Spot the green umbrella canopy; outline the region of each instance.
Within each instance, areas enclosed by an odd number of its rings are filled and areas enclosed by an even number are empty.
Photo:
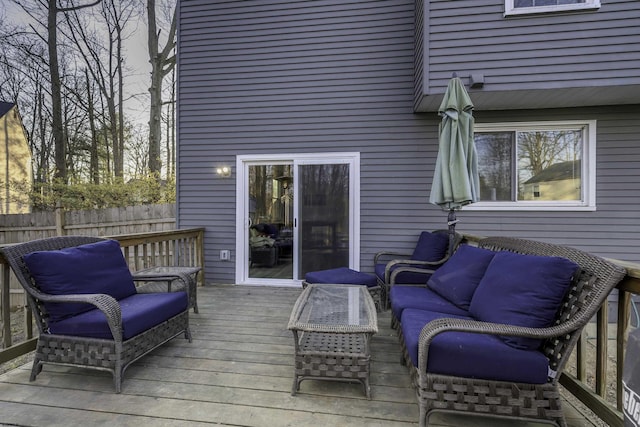
[[[447,210],[455,210],[479,200],[479,182],[477,162],[477,155],[474,144],[474,119],[472,114],[473,104],[463,84],[459,78],[455,77],[450,80],[438,113],[442,118],[439,128],[439,146],[433,182],[429,202],[438,205]]]

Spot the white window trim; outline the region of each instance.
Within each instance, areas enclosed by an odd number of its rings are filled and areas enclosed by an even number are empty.
[[[490,211],[508,211],[512,210],[523,211],[596,211],[596,120],[591,120],[581,121],[511,122],[501,123],[475,123],[474,132],[494,132],[524,130],[556,130],[561,128],[580,127],[586,126],[587,130],[584,136],[586,140],[583,147],[582,166],[583,187],[582,188],[582,201],[548,201],[544,202],[528,201],[478,202],[465,206],[463,210]]]
[[[600,8],[600,0],[588,0],[584,3],[542,6],[526,7],[520,7],[518,8],[514,7],[514,0],[505,0],[505,16],[546,13],[550,13],[570,11],[591,10],[595,10]]]

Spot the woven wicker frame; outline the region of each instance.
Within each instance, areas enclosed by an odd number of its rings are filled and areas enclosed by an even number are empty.
[[[419,342],[418,367],[413,366],[405,346],[401,328],[397,327],[404,356],[404,362],[409,368],[417,391],[420,410],[419,426],[427,426],[429,411],[436,409],[461,411],[526,419],[550,420],[561,426],[567,426],[562,411],[558,386],[558,380],[584,327],[607,299],[608,294],[625,275],[625,270],[601,258],[573,248],[522,239],[502,237],[494,237],[480,240],[479,247],[496,251],[507,251],[524,254],[555,256],[567,258],[577,263],[581,269],[575,278],[562,304],[554,325],[546,328],[530,328],[501,324],[495,324],[463,319],[443,318],[431,322],[422,329]],[[538,338],[544,340],[540,350],[548,357],[550,369],[556,372],[545,384],[529,384],[456,377],[429,373],[427,369],[429,345],[436,335],[448,331],[454,331]],[[392,326],[399,326],[399,319],[392,318]]]
[[[28,303],[32,311],[39,330],[39,335],[30,380],[34,381],[45,363],[80,367],[108,371],[112,373],[116,392],[120,393],[123,374],[129,365],[152,350],[182,333],[191,342],[189,326],[188,308],[181,313],[150,329],[127,340],[122,340],[122,322],[119,303],[111,296],[96,294],[64,295],[51,295],[40,292],[23,261],[23,256],[34,251],[56,250],[100,241],[105,239],[77,236],[63,236],[37,240],[26,243],[9,246],[2,249],[3,254],[26,292]],[[93,304],[105,314],[114,340],[74,336],[58,335],[49,333],[48,314],[44,306],[44,301],[57,302],[81,302]]]
[[[371,398],[369,378],[370,370],[370,342],[372,335],[378,331],[375,305],[372,296],[360,285],[330,285],[335,287],[356,289],[364,299],[363,304],[365,320],[362,324],[347,324],[343,311],[348,310],[347,306],[337,307],[321,304],[317,305],[312,292],[314,288],[323,288],[324,284],[308,284],[294,305],[287,328],[292,331],[294,339],[294,380],[292,388],[292,395],[296,394],[302,381],[308,379],[316,379],[351,382],[360,382],[363,386],[366,397]],[[321,315],[309,323],[307,319],[301,317],[306,305],[320,310]],[[315,323],[318,318],[332,319],[327,323],[321,322]]]
[[[353,333],[339,334],[312,332],[299,333],[293,330],[294,338],[299,344],[299,349],[294,356],[294,382],[292,390],[294,396],[298,390],[302,381],[308,379],[316,379],[355,382],[362,383],[366,397],[370,399],[370,386],[369,382],[370,366],[370,352],[369,348],[370,334],[359,334]],[[341,349],[348,349],[348,351],[340,350]]]
[[[384,311],[389,308],[389,296],[390,286],[397,283],[397,276],[403,272],[411,272],[425,275],[424,283],[426,283],[431,274],[440,266],[445,263],[463,240],[463,236],[459,233],[455,233],[453,240],[445,255],[442,259],[433,262],[427,261],[410,260],[411,254],[401,253],[389,251],[383,251],[377,252],[374,256],[374,266],[387,260],[385,268],[385,273],[384,278],[377,277],[377,282],[381,289],[381,297]],[[448,234],[449,230],[436,230],[432,233]]]
[[[146,293],[167,292],[173,281],[180,281],[182,285],[188,287],[187,291],[189,295],[189,308],[193,308],[194,313],[198,313],[197,296],[197,275],[202,271],[200,267],[167,266],[165,267],[155,267],[163,270],[157,273],[151,268],[140,270],[133,273],[133,277],[135,281],[149,282],[137,286],[138,293]]]

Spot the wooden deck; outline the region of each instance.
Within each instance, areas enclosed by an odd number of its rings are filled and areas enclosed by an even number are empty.
[[[399,363],[400,355],[396,334],[389,327],[389,312],[379,314],[380,331],[372,341],[372,401],[364,397],[361,385],[320,381],[303,381],[298,396],[291,396],[293,351],[292,334],[286,329],[289,313],[300,290],[289,288],[226,286],[207,286],[199,289],[199,313],[191,316],[193,343],[177,338],[138,361],[125,372],[122,394],[114,394],[112,377],[106,373],[46,365],[34,383],[29,381],[30,363],[0,376],[0,424],[27,426],[114,425],[157,426],[207,425],[272,427],[277,426],[315,427],[320,426],[417,426],[418,407],[406,368]],[[431,420],[435,426],[530,426],[543,424],[491,420],[439,414]],[[565,405],[570,426],[593,426],[572,407]]]

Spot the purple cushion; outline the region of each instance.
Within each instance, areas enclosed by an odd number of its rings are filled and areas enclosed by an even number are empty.
[[[452,332],[439,333],[433,340],[429,348],[427,364],[427,371],[435,374],[450,375],[458,377],[540,384],[547,382],[548,368],[548,360],[541,351],[517,349],[509,346],[497,336],[481,334],[458,332]],[[417,368],[418,360],[418,344],[420,332],[425,325],[433,320],[446,317],[453,318],[467,318],[469,317],[412,309],[405,309],[401,321],[401,326],[406,346],[412,362]]]
[[[168,293],[153,293],[132,295],[119,301],[121,307],[123,331],[123,339],[126,340],[163,322],[187,309],[188,301],[187,292],[172,292]],[[94,338],[113,339],[105,315],[98,309],[94,309],[69,318],[50,323],[50,331],[55,334],[90,337]]]
[[[59,250],[33,252],[24,256],[24,261],[31,274],[34,278],[39,289],[46,293],[56,295],[79,294],[107,294],[119,300],[136,293],[135,286],[129,269],[121,251],[119,243],[113,240],[106,240],[98,242]],[[96,308],[89,304],[67,303],[44,303],[52,322]]]
[[[402,272],[397,275],[395,279],[395,283],[402,284],[426,284],[432,272],[427,272],[427,269],[425,267],[425,273],[407,272]],[[374,268],[376,276],[380,278],[380,280],[384,282],[386,265],[387,264],[381,263],[380,264],[376,264]],[[392,273],[396,268],[403,267],[408,267],[405,265],[399,264],[391,268]],[[419,266],[408,266],[414,268],[422,268]]]
[[[472,298],[469,311],[472,316],[483,321],[537,328],[551,326],[574,275],[578,269],[577,264],[565,258],[516,254],[508,252],[499,252],[494,256],[487,269]],[[540,340],[521,337],[503,337],[506,343],[516,348],[533,349],[540,347]]]
[[[489,264],[496,253],[492,251],[467,245],[461,245],[455,253],[438,269],[433,273],[428,282],[428,287],[436,293],[462,309],[468,310],[474,293],[484,274]]]
[[[411,286],[393,285],[390,290],[389,297],[391,301],[391,309],[396,319],[400,320],[404,310],[408,308],[415,308],[425,310],[458,315],[468,315],[468,312],[456,306],[441,296],[426,287],[418,286]]]
[[[356,271],[346,267],[338,268],[305,273],[305,281],[309,283],[354,284],[371,286],[377,286],[377,281],[375,276],[370,274]]]
[[[412,260],[436,262],[444,258],[447,252],[449,241],[448,234],[444,233],[431,233],[427,231],[423,231],[419,237],[417,244],[411,257]]]

